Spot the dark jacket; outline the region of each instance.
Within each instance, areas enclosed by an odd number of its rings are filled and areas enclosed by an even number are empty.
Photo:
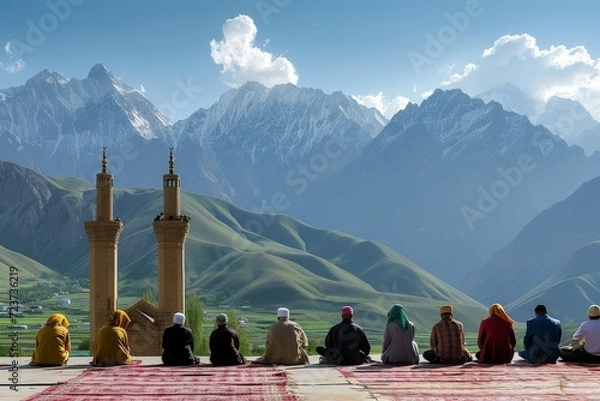
[[[541,315],[527,320],[527,327],[523,342],[525,347],[524,358],[530,362],[535,364],[552,363],[556,363],[559,356],[559,350],[558,346],[561,341],[562,331],[561,323],[559,320],[552,318],[547,315]]]
[[[188,328],[184,327],[181,325],[173,325],[173,326],[166,328],[163,334],[162,345],[163,351],[162,360],[165,365],[171,365],[175,366],[184,365],[190,365],[196,363],[197,359],[193,353],[194,341],[192,331]]]
[[[210,358],[211,363],[216,366],[227,366],[241,364],[245,363],[243,356],[239,352],[240,343],[238,335],[235,331],[225,326],[218,326],[210,335],[209,345],[211,353]]]
[[[370,344],[364,331],[361,327],[350,320],[344,320],[330,328],[325,340],[325,346],[327,349],[334,348],[338,350],[339,360],[333,361],[332,362],[339,365],[356,365],[364,363],[366,357],[369,353],[371,348]]]

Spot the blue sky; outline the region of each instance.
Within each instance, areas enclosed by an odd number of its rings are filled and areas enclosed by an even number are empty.
[[[319,88],[328,93],[339,90],[380,109],[389,116],[409,100],[419,102],[434,88],[462,87],[471,96],[510,81],[536,99],[556,94],[580,100],[597,119],[600,114],[600,47],[597,17],[600,13],[600,1],[490,1],[486,0],[388,1],[373,2],[350,0],[248,0],[244,1],[72,0],[25,1],[5,0],[0,3],[0,88],[20,85],[43,69],[62,72],[69,78],[84,78],[95,63],[101,63],[131,86],[143,89],[146,96],[173,120],[185,118],[200,107],[209,107],[227,90],[249,80],[258,80],[267,85],[289,81],[303,87]],[[188,88],[182,97],[181,86]]]

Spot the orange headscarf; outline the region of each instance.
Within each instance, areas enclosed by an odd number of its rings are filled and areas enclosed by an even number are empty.
[[[127,329],[126,328],[131,321],[131,320],[127,314],[127,313],[121,310],[115,310],[110,316],[108,319],[108,325],[120,327],[123,329]]]
[[[70,325],[67,319],[64,315],[57,313],[53,313],[55,314],[50,315],[46,323],[46,325],[53,326],[60,326],[66,328]]]
[[[514,324],[514,320],[508,316],[508,315],[505,311],[502,305],[495,303],[490,306],[489,311],[490,316],[496,316],[511,324]]]

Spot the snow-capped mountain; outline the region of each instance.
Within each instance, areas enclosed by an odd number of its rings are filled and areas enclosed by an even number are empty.
[[[506,85],[491,90],[476,96],[486,102],[495,101],[501,104],[505,110],[511,111],[527,116],[533,124],[542,124],[554,134],[559,136],[570,145],[581,146],[588,155],[600,149],[600,123],[594,119],[586,109],[577,101],[556,96],[552,96],[546,101],[536,101],[530,98],[519,88],[511,84]]]
[[[166,172],[169,146],[175,146],[176,170],[185,177],[183,184],[185,190],[213,195],[231,200],[242,206],[258,209],[270,203],[273,195],[287,190],[286,178],[302,174],[325,176],[332,174],[353,159],[370,140],[379,133],[387,120],[374,109],[367,109],[339,91],[328,96],[319,90],[298,88],[292,85],[279,85],[268,89],[255,82],[227,92],[210,109],[201,109],[188,118],[173,125],[140,91],[129,86],[101,65],[96,64],[85,79],[69,79],[60,73],[43,71],[26,82],[23,86],[0,90],[0,159],[11,161],[45,174],[73,176],[93,181],[98,170],[102,146],[107,146],[111,169],[119,185],[132,187],[161,186],[161,175]],[[304,172],[306,162],[310,171]]]
[[[474,97],[481,99],[485,102],[495,101],[501,104],[505,110],[514,112],[523,115],[528,116],[533,123],[540,111],[540,107],[543,107],[543,104],[534,100],[529,97],[519,88],[512,84],[508,83],[497,88],[492,89]]]
[[[239,88],[228,91],[211,108],[199,110],[187,119],[176,123],[173,130],[179,156],[188,158],[201,152],[208,152],[219,172],[227,177],[232,191],[227,196],[238,205],[268,210],[273,194],[284,194],[289,196],[291,181],[305,175],[311,180],[331,176],[356,157],[359,153],[381,130],[387,121],[378,111],[360,105],[352,98],[339,92],[327,95],[320,90],[301,88],[288,84],[267,88],[260,84],[250,82]]]
[[[171,124],[142,93],[124,83],[100,64],[96,64],[85,79],[69,79],[59,73],[45,70],[28,80],[23,86],[1,90],[0,106],[0,158],[18,163],[48,174],[69,175],[92,179],[97,171],[102,146],[107,146],[112,154],[115,169],[134,175],[133,171],[127,171],[124,165],[155,144],[168,142]],[[142,180],[141,185],[151,184]],[[127,180],[132,184],[136,181]]]
[[[549,98],[542,113],[536,118],[536,123],[546,126],[550,131],[564,139],[568,144],[575,145],[582,147],[588,155],[596,151],[600,150],[600,123],[594,119],[586,109],[577,101],[554,96]]]
[[[385,243],[420,264],[439,277],[452,282],[471,269],[481,266],[495,251],[512,239],[527,222],[545,208],[566,197],[583,182],[595,176],[600,169],[600,159],[586,158],[581,148],[571,147],[544,127],[532,125],[526,117],[505,110],[496,102],[485,103],[481,100],[471,98],[459,90],[443,91],[437,90],[419,106],[412,104],[395,115],[384,129],[349,166],[323,185],[312,187],[307,204],[319,204],[319,208],[308,213],[295,207],[291,212],[313,224],[319,224]]]

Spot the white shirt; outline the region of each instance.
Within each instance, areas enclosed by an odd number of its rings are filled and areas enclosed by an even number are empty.
[[[574,334],[573,339],[584,343],[584,349],[589,353],[597,355],[600,355],[600,319],[591,319],[582,323]]]

